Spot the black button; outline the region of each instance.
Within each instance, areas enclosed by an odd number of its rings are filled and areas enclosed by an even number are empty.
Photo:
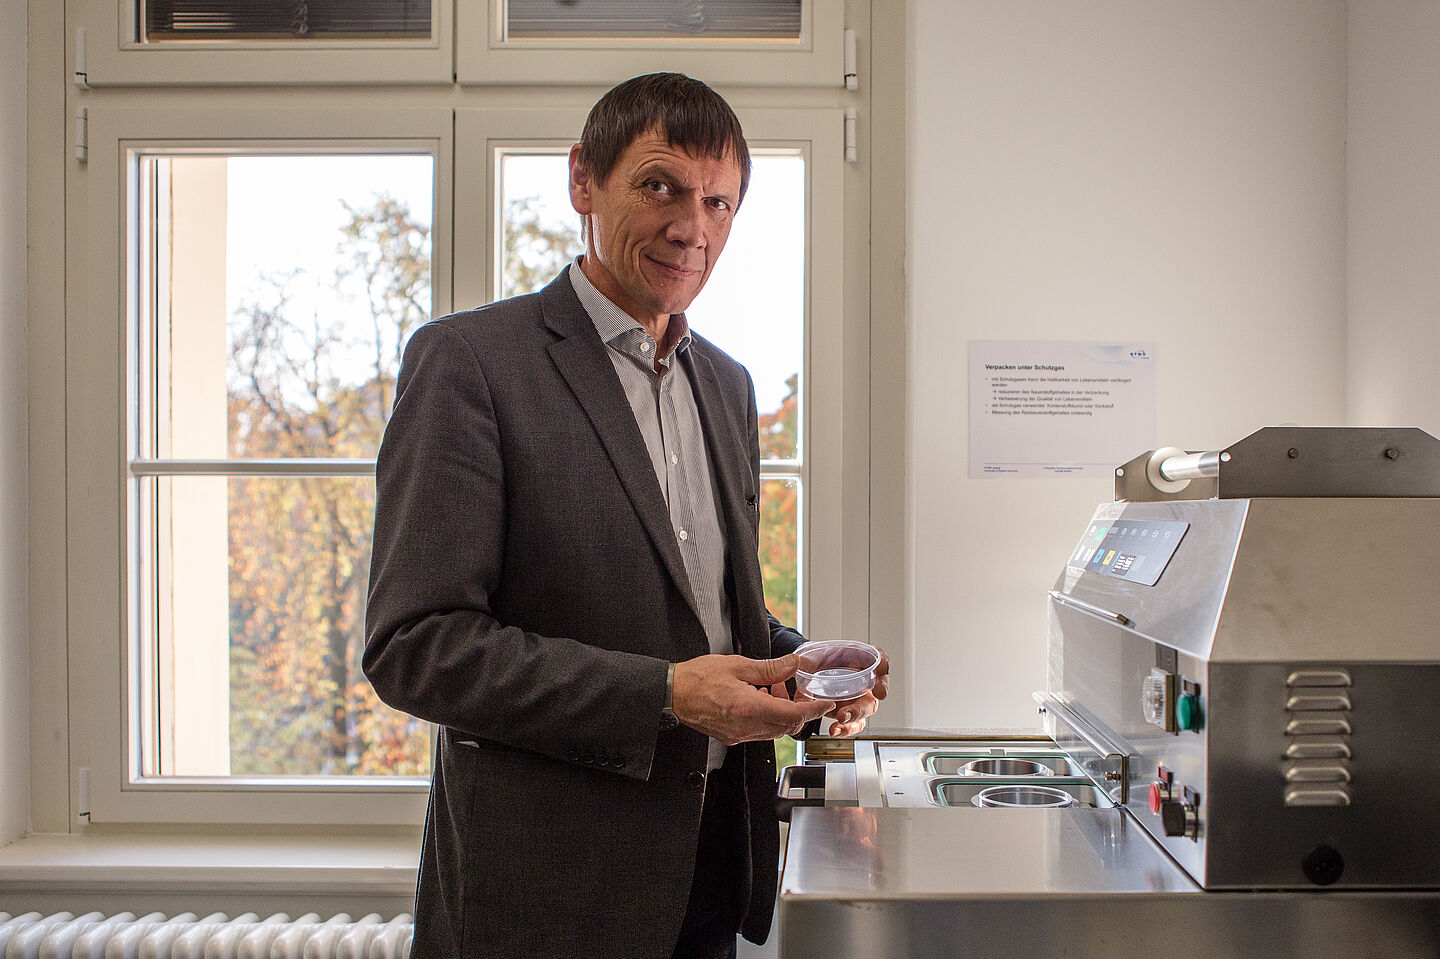
[[[567,751],[566,756],[567,760],[574,762],[579,762],[582,757],[578,748],[572,747]]]
[[[674,728],[679,725],[678,720],[673,713],[665,712],[661,714],[660,725],[660,730],[669,730]]]
[[[705,773],[698,771],[693,771],[686,777],[686,782],[689,787],[695,789],[699,789],[703,787],[705,782]]]
[[[596,758],[594,754],[590,752],[586,752],[583,756],[583,763],[594,765],[596,761]]]
[[[612,763],[615,768],[623,768],[626,763],[626,759],[622,756],[618,755],[612,758]]]

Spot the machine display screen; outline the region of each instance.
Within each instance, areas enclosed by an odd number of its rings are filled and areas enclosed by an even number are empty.
[[[1069,565],[1089,571],[1148,586],[1155,586],[1190,526],[1187,522],[1130,520],[1119,518],[1112,522],[1094,521],[1072,555]]]

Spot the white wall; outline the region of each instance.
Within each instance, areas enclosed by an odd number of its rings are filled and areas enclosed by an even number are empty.
[[[1352,0],[1350,6],[1349,87],[1348,228],[1349,351],[1347,414],[1355,425],[1417,425],[1440,437],[1440,237],[1440,5],[1431,0]]]
[[[1136,438],[1135,454],[1159,444],[1213,450],[1270,423],[1340,423],[1344,410],[1346,4],[1340,0],[1087,0],[911,0],[908,156],[909,264],[908,532],[911,723],[920,727],[1034,726],[1031,691],[1044,686],[1044,597],[1096,504],[1113,496],[1109,479],[967,480],[965,358],[970,339],[1149,341],[1158,345],[1159,436]]]
[[[10,28],[0,32],[0,729],[12,731],[0,752],[0,844],[22,834],[29,824],[27,738],[12,732],[28,728],[27,543],[27,505],[26,190],[27,57],[25,24],[26,0],[0,0],[0,12]]]

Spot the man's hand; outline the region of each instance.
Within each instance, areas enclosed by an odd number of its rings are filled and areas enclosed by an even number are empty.
[[[873,688],[860,696],[852,699],[838,702],[824,714],[837,721],[830,725],[827,735],[838,738],[855,736],[864,730],[868,718],[876,712],[880,701],[888,695],[888,675],[890,667],[888,655],[883,649],[879,649],[882,658],[876,668],[876,680]],[[797,694],[797,700],[806,700],[805,694]]]
[[[799,732],[805,724],[824,715],[836,706],[831,701],[806,699],[792,702],[784,695],[784,684],[798,668],[798,656],[789,654],[775,659],[755,660],[739,655],[704,655],[675,665],[672,710],[681,723],[729,745],[747,741],[769,740]]]

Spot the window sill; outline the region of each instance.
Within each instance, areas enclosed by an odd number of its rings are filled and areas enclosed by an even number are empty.
[[[262,893],[267,894],[322,893],[334,895],[411,896],[415,888],[420,843],[418,834],[409,831],[384,833],[342,833],[337,835],[212,833],[190,835],[135,833],[120,835],[74,834],[32,834],[0,848],[0,893],[43,893],[79,890],[102,893]]]

